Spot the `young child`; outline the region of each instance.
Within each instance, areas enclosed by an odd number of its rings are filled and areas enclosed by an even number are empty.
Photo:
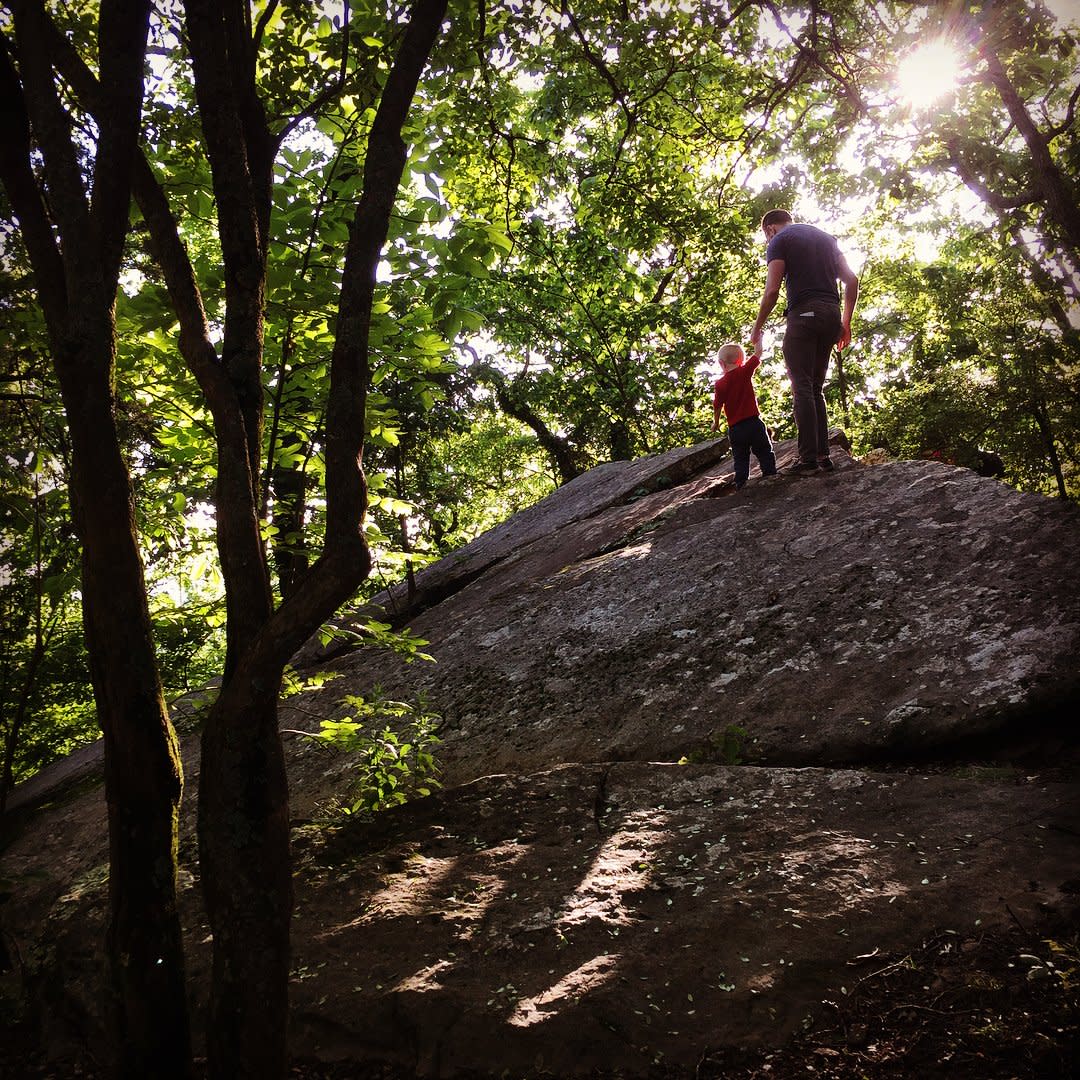
[[[752,381],[753,372],[760,366],[760,357],[755,354],[747,360],[743,349],[739,344],[729,343],[720,348],[719,359],[724,374],[714,384],[712,431],[719,430],[721,408],[726,416],[729,427],[729,438],[734,464],[735,489],[740,490],[748,480],[751,450],[756,455],[763,477],[777,474],[775,457],[767,430],[760,416]]]

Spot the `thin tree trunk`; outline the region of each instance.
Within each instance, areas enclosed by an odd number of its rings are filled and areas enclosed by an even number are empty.
[[[1040,402],[1035,402],[1032,408],[1032,413],[1040,432],[1051,468],[1057,486],[1059,498],[1068,499],[1068,493],[1059,456],[1056,447],[1051,422],[1045,406]]]
[[[129,479],[112,423],[112,398],[108,379],[88,379],[85,346],[70,358],[72,370],[60,373],[73,442],[72,500],[83,549],[83,611],[95,696],[104,736],[105,780],[110,839],[110,920],[106,942],[116,999],[121,1077],[187,1077],[192,1053],[187,1021],[182,941],[176,901],[178,814],[182,785],[178,744],[167,713],[158,677],[135,525]],[[112,351],[112,340],[98,342],[98,349]]]
[[[836,381],[841,403],[841,412],[845,428],[850,428],[850,415],[847,390],[847,384],[842,351],[838,349],[835,354],[836,358],[835,368],[837,377]]]
[[[38,481],[35,477],[33,537],[35,552],[35,563],[33,579],[35,593],[34,620],[34,645],[24,671],[24,675],[10,724],[5,736],[4,757],[0,782],[0,818],[6,812],[8,795],[13,786],[14,759],[18,749],[20,735],[37,682],[37,673],[44,658],[55,620],[55,613],[47,634],[43,616],[44,568],[41,555],[41,498]]]
[[[280,593],[283,599],[293,594],[309,564],[303,533],[308,477],[303,469],[290,466],[282,466],[273,468],[270,475],[274,496],[272,523],[274,527],[273,553]],[[293,447],[294,452],[305,451],[300,433],[292,433],[289,437],[293,442],[284,444]]]
[[[405,499],[405,487],[403,454],[400,444],[395,448],[394,459],[395,481],[395,494],[400,501]],[[402,550],[407,557],[413,550],[408,527],[408,518],[406,514],[398,514],[398,521]],[[415,570],[411,560],[406,557],[405,566],[407,598],[410,604],[415,600],[417,586]]]

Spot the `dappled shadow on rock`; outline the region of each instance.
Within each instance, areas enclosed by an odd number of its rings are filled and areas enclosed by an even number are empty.
[[[849,962],[848,986],[819,1010],[813,1021],[780,1048],[705,1048],[694,1065],[653,1064],[644,1070],[595,1069],[577,1074],[585,1080],[626,1080],[643,1077],[659,1080],[745,1080],[867,1080],[912,1078],[951,1080],[1072,1080],[1080,1062],[1080,989],[1074,977],[1080,950],[1075,928],[1048,918],[1031,927],[1013,925],[967,935],[942,932],[898,954],[878,950]],[[311,1059],[294,1063],[292,1075],[310,1080],[404,1080],[415,1073],[382,1063],[355,1061],[332,1064]],[[458,1080],[492,1080],[496,1072],[464,1072]],[[534,1070],[519,1076],[540,1078],[557,1074]]]
[[[1066,883],[1074,873],[1077,796],[1075,787],[920,775],[627,764],[566,767],[529,777],[492,777],[393,814],[372,830],[345,826],[327,845],[311,837],[303,855],[295,939],[298,970],[293,990],[296,1050],[325,1060],[378,1058],[421,1075],[452,1076],[464,1070],[565,1075],[605,1069],[641,1075],[656,1067],[693,1071],[704,1061],[757,1047],[764,1055],[828,1019],[871,970],[900,959],[896,944],[923,940],[931,933],[962,943],[1073,910]],[[312,959],[334,972],[332,995]]]

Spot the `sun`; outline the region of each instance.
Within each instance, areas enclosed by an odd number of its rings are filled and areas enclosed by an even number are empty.
[[[896,73],[896,82],[902,100],[913,108],[920,109],[928,107],[954,89],[958,85],[961,60],[957,51],[945,41],[937,40],[921,45],[906,56],[899,64]]]

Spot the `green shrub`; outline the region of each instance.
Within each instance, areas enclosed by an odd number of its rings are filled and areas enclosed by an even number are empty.
[[[428,710],[422,699],[415,704],[384,699],[377,689],[369,699],[351,695],[343,700],[351,708],[352,714],[336,720],[322,720],[319,733],[308,735],[332,748],[356,756],[356,764],[350,769],[351,779],[349,790],[334,803],[334,810],[345,815],[372,813],[403,803],[414,797],[427,795],[440,786],[435,750],[440,741],[441,718]]]

